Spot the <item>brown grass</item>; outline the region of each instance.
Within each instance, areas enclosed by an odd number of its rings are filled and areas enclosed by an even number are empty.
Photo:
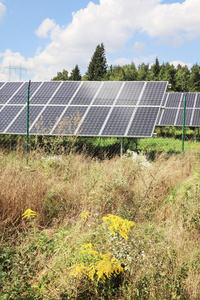
[[[198,169],[199,163],[197,154],[184,154],[169,156],[165,154],[160,156],[153,162],[151,167],[141,169],[130,160],[117,158],[101,161],[72,153],[68,155],[43,159],[40,154],[32,153],[28,167],[21,155],[6,155],[1,152],[0,157],[0,228],[3,240],[21,231],[27,229],[27,222],[22,220],[22,214],[26,209],[30,208],[38,213],[35,226],[47,235],[49,239],[58,239],[58,244],[55,253],[48,257],[43,254],[40,260],[41,268],[33,281],[33,285],[38,284],[45,275],[50,277],[46,287],[51,296],[49,299],[60,299],[58,295],[73,286],[74,292],[78,296],[80,290],[83,292],[89,282],[85,280],[77,280],[67,279],[69,273],[67,261],[71,260],[71,256],[76,256],[76,247],[86,240],[91,240],[101,244],[106,243],[105,237],[100,236],[101,232],[98,228],[102,217],[109,213],[115,214],[134,221],[137,226],[133,233],[134,244],[131,249],[132,260],[124,280],[129,282],[129,288],[123,287],[127,299],[200,299],[199,253],[198,246],[200,227],[200,220],[197,215],[200,211],[199,198],[200,194]],[[72,230],[59,242],[57,229],[65,228],[70,224]],[[80,221],[79,214],[87,211],[91,212],[88,222]],[[143,294],[145,284],[148,291],[148,297]],[[139,292],[141,297],[133,298]],[[89,285],[89,290],[94,289],[94,286]],[[140,249],[139,253],[132,250]]]

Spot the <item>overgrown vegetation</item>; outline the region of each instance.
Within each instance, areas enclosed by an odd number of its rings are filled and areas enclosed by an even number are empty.
[[[200,299],[199,235],[200,231],[200,177],[199,148],[196,143],[189,142],[196,148],[183,154],[168,154],[164,152],[155,154],[154,160],[149,161],[144,155],[129,151],[120,159],[118,155],[110,159],[99,159],[72,151],[53,155],[41,149],[36,149],[30,152],[28,167],[21,147],[16,147],[15,151],[0,150],[0,230],[1,234],[0,251],[0,299],[127,299]],[[158,149],[159,139],[151,139],[157,142]]]

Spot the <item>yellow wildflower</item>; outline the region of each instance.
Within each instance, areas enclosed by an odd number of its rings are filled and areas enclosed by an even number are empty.
[[[83,213],[82,214],[81,212],[80,217],[85,219],[86,221],[89,215],[89,212],[85,212]]]
[[[78,264],[69,268],[69,269],[73,269],[72,274],[71,272],[70,276],[79,277],[80,277],[83,272],[83,274],[87,274],[86,271],[87,271],[87,267],[83,265],[85,264],[82,263],[80,264]]]
[[[84,249],[83,249],[79,252],[82,253],[87,253],[93,255],[95,257],[97,257],[99,254],[94,248],[92,244],[90,243],[81,245]]]
[[[113,214],[108,214],[107,216],[102,218],[102,219],[105,223],[105,224],[109,226],[109,230],[114,236],[117,231],[121,236],[127,240],[128,236],[129,231],[130,233],[131,227],[135,226],[136,227],[135,223],[131,221],[125,220],[120,217],[112,215]]]
[[[22,213],[22,219],[26,218],[29,219],[32,217],[34,217],[38,214],[36,212],[30,209],[27,209],[24,213],[23,215]]]

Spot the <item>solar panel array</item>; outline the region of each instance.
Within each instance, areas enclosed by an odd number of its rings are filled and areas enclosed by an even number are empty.
[[[179,93],[175,92],[177,93],[166,93],[162,104],[163,108],[160,112],[157,123],[158,126],[182,126],[183,124],[183,114],[184,100],[184,96],[186,96],[186,101],[185,122],[185,126],[192,127],[200,127],[200,94],[196,93]]]
[[[53,135],[107,136],[128,137],[146,137],[152,135],[167,86],[167,82],[105,82],[101,81],[81,82],[70,81],[56,82],[32,82],[30,86],[30,106],[29,110],[30,134]],[[27,94],[28,82],[0,82],[0,133],[13,134],[26,134],[26,127]]]

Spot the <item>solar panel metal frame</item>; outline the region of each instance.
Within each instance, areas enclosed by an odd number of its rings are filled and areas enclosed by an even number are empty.
[[[37,106],[37,107],[41,106],[42,108],[30,126],[29,134],[34,134],[33,130],[43,114],[45,114],[45,110],[49,107],[54,107],[63,106],[62,112],[54,123],[48,134],[39,131],[37,134],[44,135],[59,135],[56,130],[62,119],[66,114],[69,107],[86,107],[85,112],[76,130],[71,134],[61,134],[67,136],[72,135],[89,136],[91,135],[86,133],[83,135],[80,130],[86,120],[91,107],[109,107],[110,109],[98,134],[92,135],[91,136],[112,136],[124,137],[128,136],[133,137],[148,137],[152,136],[160,108],[163,101],[168,82],[161,82],[160,84],[157,82],[141,82],[135,81],[131,82],[113,82],[113,85],[117,86],[119,84],[120,87],[117,94],[115,92],[115,98],[112,105],[100,104],[98,105],[95,99],[98,99],[98,95],[104,95],[104,101],[107,93],[103,91],[104,85],[110,86],[112,89],[112,82],[103,81],[99,82],[78,82],[79,84],[72,95],[67,104],[53,104],[56,98],[56,94],[59,93],[59,90],[63,83],[63,82],[57,82],[57,86],[49,96],[48,94],[48,100],[44,103],[35,103],[31,100],[40,93],[40,89],[46,82],[42,82],[32,95],[30,92],[30,113],[31,111],[31,107]],[[103,134],[106,125],[112,115],[113,109],[116,108],[130,107],[130,106],[134,107],[133,113],[130,119],[124,135],[118,135],[116,126],[116,134],[112,135],[107,135]],[[140,108],[143,108],[149,111],[149,107],[153,108],[153,111],[156,116],[154,120],[150,123],[144,125],[151,127],[147,135],[144,128],[142,134],[136,134],[133,136],[128,134],[134,120],[135,116],[139,114]],[[117,104],[117,102],[123,89],[127,84],[128,85],[141,84],[142,88],[136,103],[123,105],[123,103]],[[17,134],[25,134],[24,131],[23,133],[8,130],[14,127],[12,126],[20,116],[20,115],[25,108],[27,104],[12,104],[11,100],[21,87],[27,83],[21,83],[20,88],[3,104],[0,103],[0,112],[3,112],[4,107],[15,106],[20,106],[22,108],[10,122],[10,123],[2,133]],[[156,105],[151,103],[152,102],[144,99],[144,91],[147,96],[148,94],[148,85],[153,87],[154,85],[161,89],[158,91],[152,91],[157,99],[152,98],[156,101]],[[89,102],[77,105],[75,100],[77,95],[81,100],[81,92],[83,89],[84,99],[87,95],[87,86],[93,89],[91,93],[92,97]],[[1,94],[2,88],[6,86],[7,82],[0,84],[0,98]],[[141,103],[141,99],[146,101],[145,105]],[[111,92],[108,91],[107,95],[110,97]],[[71,84],[78,84],[74,80]],[[160,93],[159,97],[156,96],[156,93]],[[145,119],[143,123],[147,121]]]

